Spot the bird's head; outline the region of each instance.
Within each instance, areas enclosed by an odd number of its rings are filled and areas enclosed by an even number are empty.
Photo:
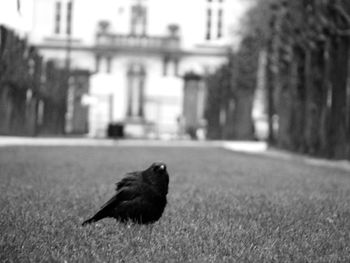
[[[162,193],[167,194],[168,191],[169,177],[166,164],[162,162],[154,162],[148,169],[144,171],[148,181],[149,181],[157,187]]]
[[[151,170],[152,168],[153,172],[161,174],[167,172],[167,168],[165,164],[160,162],[156,163],[153,163],[151,166]]]

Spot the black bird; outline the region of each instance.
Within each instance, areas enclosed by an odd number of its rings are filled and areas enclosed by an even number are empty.
[[[165,163],[153,163],[149,168],[143,171],[128,173],[120,182],[116,183],[116,194],[107,202],[100,209],[93,217],[83,222],[83,226],[100,220],[107,217],[111,217],[121,222],[133,221],[134,223],[145,224],[152,223],[160,219],[167,203],[166,196],[168,192],[169,177]]]

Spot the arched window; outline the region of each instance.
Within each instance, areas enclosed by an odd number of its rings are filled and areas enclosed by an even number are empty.
[[[219,39],[223,37],[224,17],[224,1],[222,0],[218,0],[214,1],[210,0],[207,0],[206,20],[206,24],[205,39],[208,41],[215,39],[215,38]]]
[[[144,95],[145,75],[145,70],[143,66],[139,64],[132,64],[129,68],[127,75],[128,79],[128,94],[127,117],[135,117],[142,118],[144,114]]]
[[[57,35],[64,35],[62,34],[71,35],[72,33],[72,29],[73,9],[73,4],[72,0],[70,0],[63,4],[61,0],[57,0],[54,4],[55,4],[54,9],[54,34]],[[62,19],[62,14],[66,15],[66,19]],[[64,27],[65,25],[65,29],[64,31]]]
[[[210,40],[211,38],[211,32],[212,28],[211,30],[212,18],[212,10],[213,9],[209,8],[207,10],[207,21],[206,36],[206,40]]]
[[[221,7],[219,10],[218,8],[218,12],[217,27],[217,37],[218,39],[222,37],[223,33],[222,31],[223,27],[222,29],[223,23],[223,10]]]
[[[147,8],[140,3],[139,4],[133,5],[131,8],[131,32],[129,32],[133,35],[137,35],[139,36],[142,35],[147,35]]]
[[[56,34],[60,34],[61,32],[61,3],[62,2],[58,1],[56,2],[55,3],[55,15],[54,32]]]

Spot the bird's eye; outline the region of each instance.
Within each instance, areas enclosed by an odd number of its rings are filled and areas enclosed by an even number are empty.
[[[166,169],[166,166],[162,164],[161,165],[157,165],[154,167],[154,171],[158,172],[163,171],[167,170]]]

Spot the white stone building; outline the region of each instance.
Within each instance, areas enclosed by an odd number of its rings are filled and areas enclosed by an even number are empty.
[[[184,127],[200,127],[203,123],[203,105],[205,97],[205,89],[201,78],[225,61],[227,52],[237,41],[235,37],[240,18],[245,9],[244,1],[236,0],[22,0],[19,18],[25,21],[24,30],[30,42],[37,46],[46,59],[55,59],[64,65],[68,57],[70,69],[88,69],[91,73],[89,94],[85,95],[83,100],[89,106],[89,136],[105,136],[108,123],[115,122],[123,123],[126,135],[133,137],[169,138],[179,136]]]

